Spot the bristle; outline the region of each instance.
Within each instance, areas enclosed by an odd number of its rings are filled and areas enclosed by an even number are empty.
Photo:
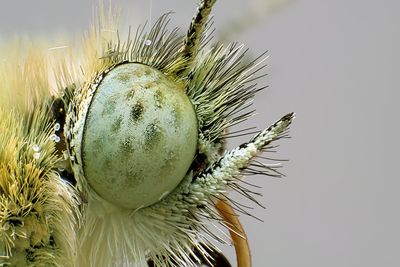
[[[253,115],[253,111],[248,109],[256,93],[263,88],[258,88],[253,83],[256,78],[256,73],[263,68],[262,62],[266,59],[264,54],[246,64],[244,63],[245,59],[246,51],[242,52],[244,46],[237,46],[237,44],[233,44],[226,48],[222,45],[217,44],[208,52],[200,55],[197,63],[190,74],[191,78],[187,88],[187,93],[191,98],[195,107],[199,122],[200,131],[202,135],[203,142],[214,142],[223,139],[224,133],[228,128],[247,119]]]

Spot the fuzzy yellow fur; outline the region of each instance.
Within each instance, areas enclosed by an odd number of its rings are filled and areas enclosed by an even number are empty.
[[[54,121],[51,120],[50,109],[52,97],[60,95],[65,86],[73,84],[81,85],[103,67],[104,62],[98,59],[105,48],[110,34],[115,35],[117,31],[110,31],[114,26],[114,13],[103,14],[102,19],[87,33],[83,42],[69,43],[59,49],[54,49],[42,40],[27,40],[22,38],[3,43],[0,47],[0,267],[4,264],[14,266],[77,266],[77,232],[80,219],[79,203],[76,190],[60,178],[57,170],[63,159],[56,155],[55,144],[49,137],[53,134]]]
[[[76,243],[75,234],[78,215],[76,208],[77,202],[74,190],[69,185],[62,181],[55,170],[59,159],[55,154],[54,144],[49,137],[52,133],[51,123],[46,116],[46,110],[37,104],[30,103],[38,108],[30,115],[22,112],[29,107],[18,107],[0,110],[0,226],[0,263],[7,263],[13,266],[74,266],[74,260],[76,256]],[[14,101],[20,101],[24,102],[21,98]]]

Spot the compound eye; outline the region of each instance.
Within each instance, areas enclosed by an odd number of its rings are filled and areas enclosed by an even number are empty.
[[[90,187],[100,196],[106,200],[119,206],[132,209],[148,206],[157,202],[174,189],[183,178],[189,169],[196,152],[198,133],[197,118],[193,107],[182,86],[159,71],[149,66],[137,63],[125,63],[114,68],[105,75],[99,84],[90,102],[82,128],[80,147],[83,173]]]

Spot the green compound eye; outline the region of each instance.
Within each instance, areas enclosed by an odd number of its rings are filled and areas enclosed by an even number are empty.
[[[79,131],[83,131],[80,145],[83,171],[88,183],[96,192],[101,197],[119,206],[132,209],[148,206],[157,202],[174,189],[184,177],[192,162],[196,151],[198,135],[197,118],[193,107],[182,86],[175,82],[159,71],[149,66],[137,63],[125,63],[114,68],[105,75],[100,82],[90,102],[84,124]]]

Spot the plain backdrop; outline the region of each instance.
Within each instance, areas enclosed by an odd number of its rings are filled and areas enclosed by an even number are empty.
[[[399,161],[400,141],[399,112],[400,28],[400,1],[337,0],[333,1],[293,0],[273,11],[260,1],[220,0],[213,11],[217,37],[245,44],[254,56],[269,49],[268,77],[260,82],[270,86],[254,100],[258,115],[248,124],[263,128],[288,112],[295,111],[298,117],[291,129],[292,139],[282,141],[277,157],[291,159],[285,165],[284,171],[287,177],[280,179],[265,177],[249,177],[248,181],[263,186],[261,201],[268,209],[256,208],[251,212],[265,222],[261,222],[249,217],[241,216],[248,234],[253,254],[254,266],[293,267],[395,267],[400,266],[400,186]],[[90,25],[94,1],[71,0],[67,1],[46,0],[18,1],[0,1],[0,37],[2,42],[17,35],[52,37],[62,35],[79,36]],[[163,12],[174,11],[172,24],[185,30],[197,6],[196,0],[152,1],[114,0],[114,5],[122,8],[125,17],[124,24],[134,26],[147,19],[154,21]],[[226,253],[234,263],[233,247],[223,247]],[[232,145],[247,139],[232,140]],[[54,41],[51,46],[63,45]]]

